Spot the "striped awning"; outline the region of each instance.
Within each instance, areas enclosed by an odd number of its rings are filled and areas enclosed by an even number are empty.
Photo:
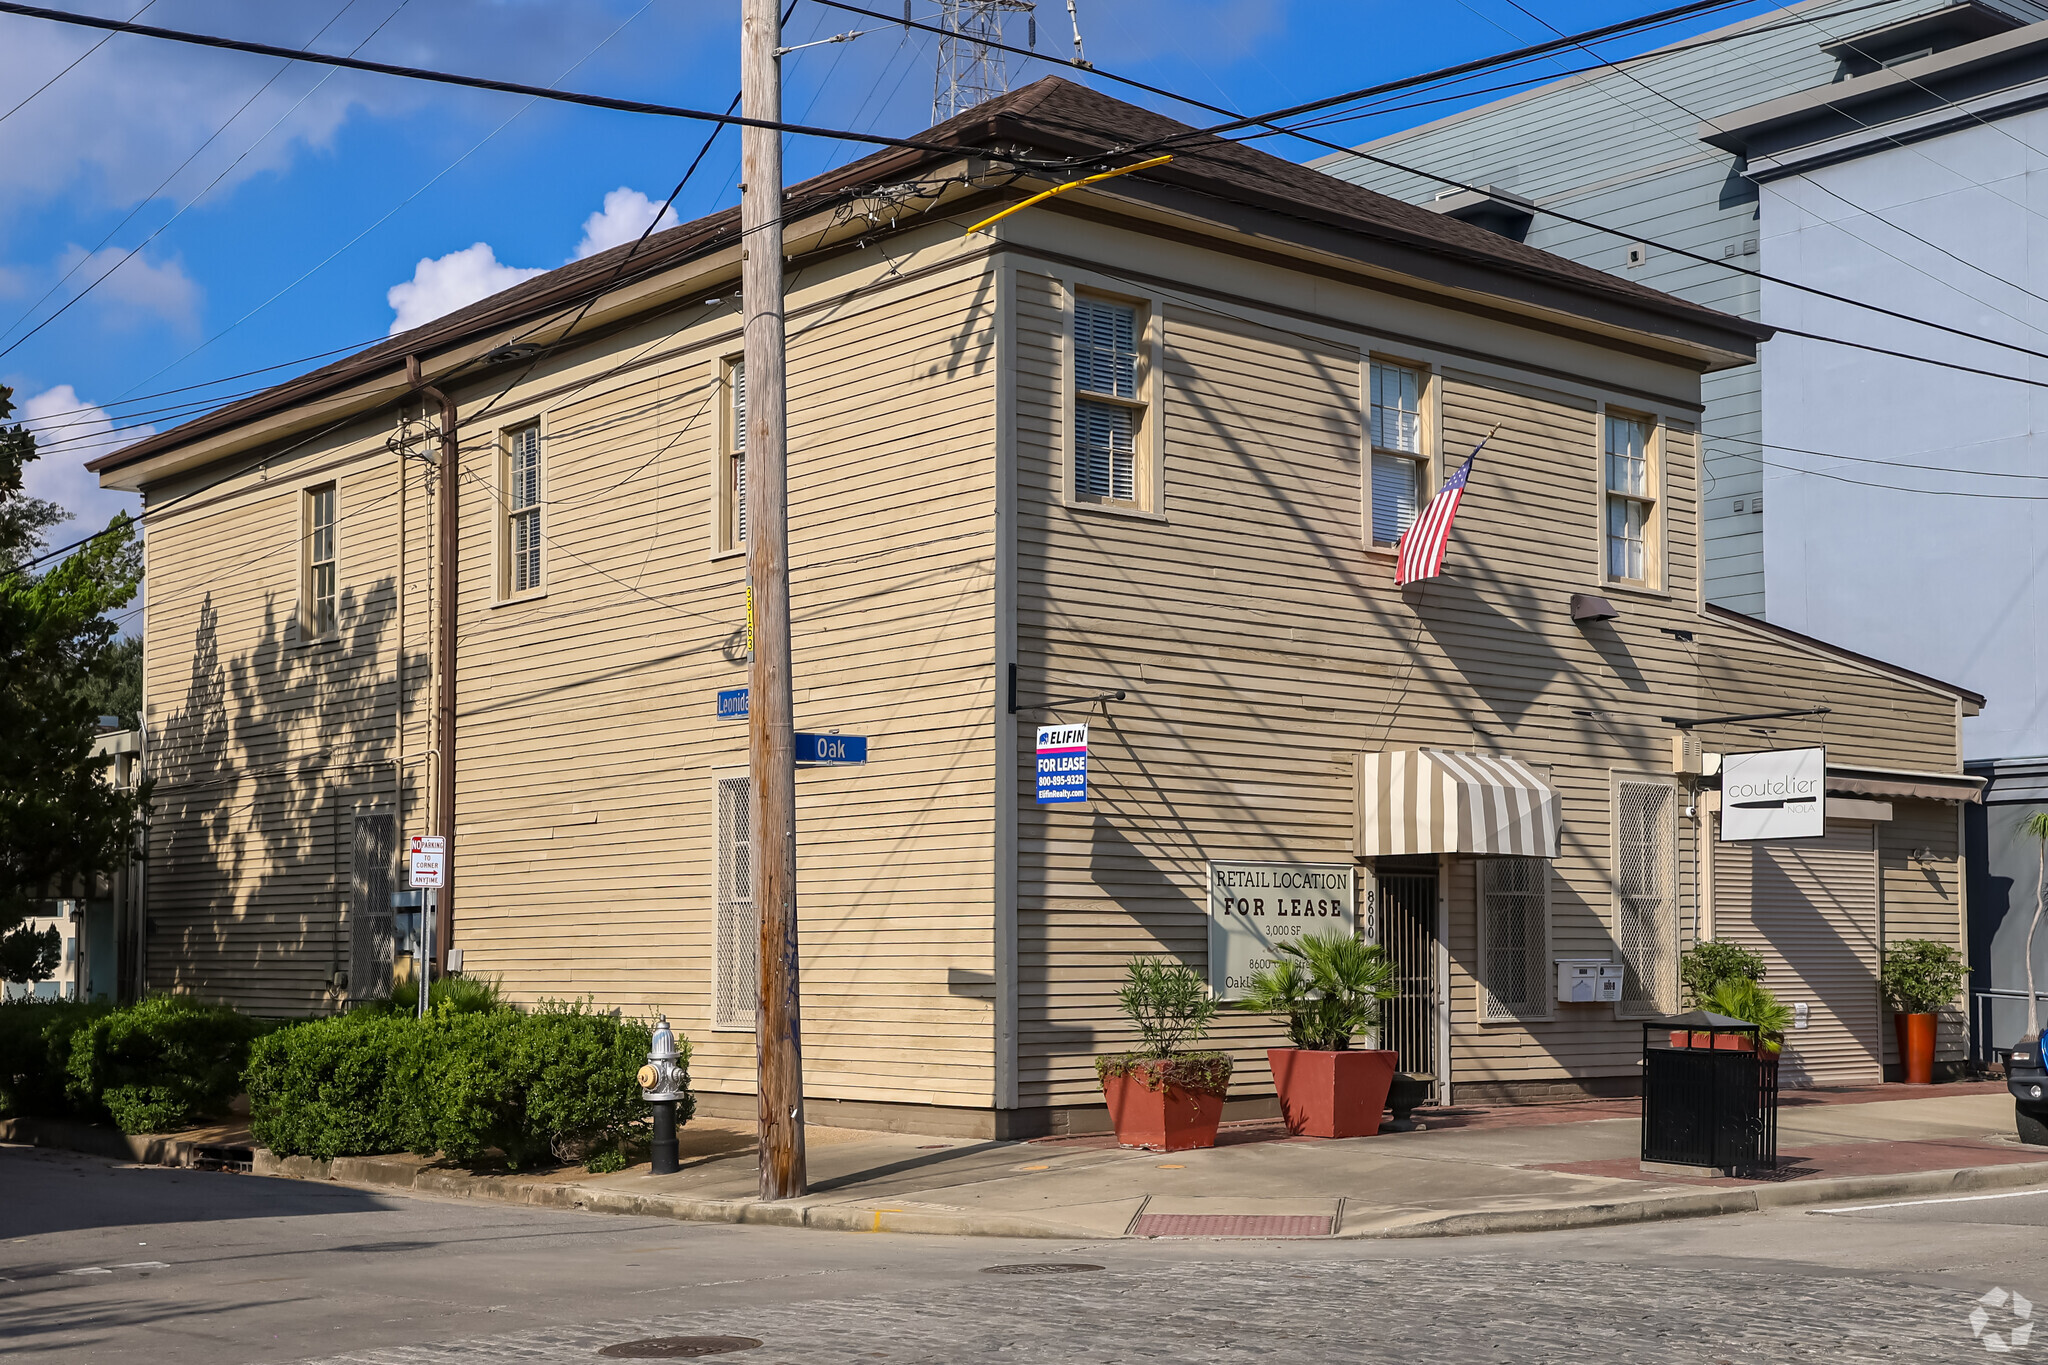
[[[1561,833],[1560,801],[1555,791],[1528,766],[1506,755],[1429,749],[1359,754],[1357,766],[1356,853],[1363,858],[1439,853],[1556,857]]]

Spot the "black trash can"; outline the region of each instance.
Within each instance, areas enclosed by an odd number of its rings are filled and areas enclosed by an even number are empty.
[[[1746,1022],[1701,1010],[1645,1024],[1643,1049],[1642,1162],[1645,1168],[1679,1174],[1736,1176],[1776,1166],[1778,1059],[1766,1050],[1759,1028]]]

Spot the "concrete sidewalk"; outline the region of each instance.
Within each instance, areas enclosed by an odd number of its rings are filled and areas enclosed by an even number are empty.
[[[1406,1237],[1536,1230],[1744,1212],[1765,1208],[2048,1184],[2048,1148],[2025,1147],[2014,1140],[2011,1101],[1996,1083],[1788,1093],[1780,1110],[1780,1168],[1763,1180],[1681,1179],[1641,1172],[1635,1101],[1418,1112],[1431,1125],[1422,1131],[1340,1141],[1288,1138],[1276,1123],[1233,1125],[1216,1149],[1171,1155],[1119,1149],[1108,1136],[1017,1142],[978,1142],[814,1127],[807,1132],[812,1194],[773,1205],[757,1201],[752,1129],[718,1121],[693,1122],[682,1134],[683,1171],[658,1178],[641,1166],[601,1177],[574,1169],[537,1175],[480,1175],[405,1156],[318,1161],[253,1153],[254,1172],[421,1193],[712,1221],[831,1229],[1072,1238],[1189,1236]],[[0,1138],[38,1140],[24,1120]]]

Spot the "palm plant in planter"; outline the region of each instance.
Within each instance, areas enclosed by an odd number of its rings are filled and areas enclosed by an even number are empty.
[[[1118,999],[1140,1035],[1141,1047],[1134,1051],[1097,1057],[1096,1066],[1120,1145],[1166,1151],[1213,1147],[1232,1070],[1232,1059],[1222,1052],[1182,1050],[1203,1037],[1218,1008],[1201,976],[1184,964],[1154,957],[1133,957]]]
[[[1268,1055],[1289,1132],[1318,1137],[1374,1136],[1377,1132],[1399,1058],[1394,1050],[1352,1049],[1353,1036],[1376,1028],[1382,1003],[1399,994],[1393,983],[1394,968],[1382,948],[1342,933],[1329,933],[1278,944],[1276,960],[1256,977],[1240,1008],[1251,1012],[1286,1015],[1292,1047],[1269,1049]]]
[[[1781,1050],[1786,1030],[1791,1027],[1795,1016],[1791,1007],[1780,1002],[1772,992],[1753,979],[1737,976],[1719,980],[1697,1002],[1702,1009],[1757,1026],[1764,1062],[1773,1064]],[[1751,1039],[1739,1034],[1716,1035],[1716,1044],[1747,1049]]]

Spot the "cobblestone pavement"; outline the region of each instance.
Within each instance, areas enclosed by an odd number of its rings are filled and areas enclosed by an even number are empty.
[[[762,1347],[731,1355],[737,1365],[816,1365],[820,1362],[1070,1362],[1197,1361],[1225,1365],[1446,1360],[1464,1363],[1785,1365],[1789,1362],[1925,1362],[1986,1359],[1968,1317],[1977,1304],[1964,1294],[1871,1279],[1517,1260],[1480,1255],[1432,1256],[1397,1262],[1243,1260],[1041,1276],[987,1276],[975,1283],[932,1290],[602,1322],[326,1357],[318,1365],[584,1365],[608,1344],[661,1336],[710,1335],[758,1338]]]

